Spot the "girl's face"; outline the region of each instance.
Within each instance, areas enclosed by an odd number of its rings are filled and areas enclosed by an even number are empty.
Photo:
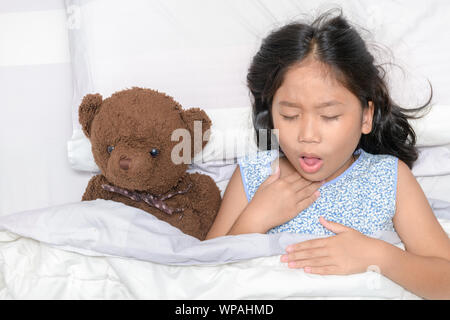
[[[331,73],[327,76],[324,65],[313,59],[308,60],[288,70],[281,86],[277,91],[274,97],[272,107],[272,113],[274,128],[279,130],[279,144],[285,155],[294,168],[306,179],[311,181],[332,180],[345,171],[354,162],[352,155],[357,146],[362,134],[369,134],[372,128],[373,103],[369,101],[369,108],[362,109],[357,97],[332,77]],[[321,161],[304,159],[304,154],[317,157]]]

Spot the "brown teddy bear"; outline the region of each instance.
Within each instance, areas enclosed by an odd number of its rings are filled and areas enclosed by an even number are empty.
[[[194,122],[201,125],[200,147],[195,148],[196,153],[208,143],[203,140],[203,135],[211,126],[211,121],[204,111],[198,108],[184,110],[173,98],[154,90],[134,87],[116,93],[103,101],[101,94],[89,94],[84,97],[79,109],[79,120],[86,135],[91,141],[93,156],[101,172],[90,180],[82,199],[84,201],[103,199],[117,201],[143,210],[168,223],[189,235],[204,240],[214,220],[220,206],[221,200],[220,192],[214,181],[209,176],[197,173],[187,173],[188,163],[177,158],[178,154],[172,151],[176,145],[182,143],[171,137],[175,129],[183,129],[190,134],[190,150],[194,150],[194,142],[199,140],[194,135]],[[189,161],[194,157],[195,152],[188,153]]]

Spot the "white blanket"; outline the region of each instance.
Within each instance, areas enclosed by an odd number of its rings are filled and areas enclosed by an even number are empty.
[[[258,258],[223,265],[209,266],[172,266],[130,259],[110,257],[92,257],[60,250],[31,239],[16,236],[7,232],[0,232],[0,299],[293,299],[326,298],[415,299],[416,297],[391,281],[374,272],[370,272],[347,276],[322,276],[306,274],[300,270],[288,269],[286,265],[280,263],[278,256]]]
[[[376,267],[365,273],[346,276],[323,276],[306,274],[301,270],[292,270],[278,260],[288,244],[313,238],[312,236],[293,234],[264,235],[256,234],[223,237],[201,242],[158,220],[138,209],[111,201],[97,200],[36,210],[0,217],[0,255],[0,298],[84,299],[93,298],[109,299],[113,298],[164,299],[252,299],[353,298],[411,299],[416,297],[388,279],[378,274]],[[450,204],[442,201],[431,202],[446,232],[450,234]],[[377,237],[403,248],[394,234],[380,233]]]

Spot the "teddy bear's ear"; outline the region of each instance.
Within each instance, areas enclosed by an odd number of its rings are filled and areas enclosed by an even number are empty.
[[[95,116],[98,112],[102,103],[102,96],[99,94],[87,94],[83,99],[81,104],[79,108],[79,121],[82,126],[83,131],[87,137],[90,137],[91,124]]]
[[[194,144],[195,140],[202,141],[202,145],[201,148],[203,149],[208,142],[210,136],[205,136],[206,131],[211,128],[212,123],[206,112],[199,108],[192,108],[187,110],[182,110],[181,115],[189,130],[191,135],[192,147],[193,155],[195,151],[201,151],[197,149],[199,148],[194,148]],[[199,128],[201,124],[201,137],[194,136],[194,133],[198,135],[198,132],[195,132],[194,129],[195,127]],[[203,141],[203,137],[204,137],[206,141]]]

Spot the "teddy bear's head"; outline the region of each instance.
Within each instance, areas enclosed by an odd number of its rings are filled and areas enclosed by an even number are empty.
[[[185,151],[190,159],[207,144],[203,136],[211,126],[211,121],[203,110],[196,108],[185,110],[171,97],[154,90],[135,87],[117,92],[103,101],[101,94],[89,94],[84,97],[79,109],[79,119],[84,132],[91,142],[93,155],[96,163],[108,181],[121,188],[158,194],[164,193],[176,186],[186,173],[189,164],[179,159],[186,159]],[[199,133],[197,129],[194,137],[194,127],[202,129]],[[183,131],[189,135],[182,135]],[[190,137],[190,141],[183,140]]]

